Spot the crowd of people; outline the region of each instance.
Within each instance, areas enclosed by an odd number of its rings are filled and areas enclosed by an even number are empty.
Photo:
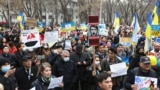
[[[0,45],[0,87],[3,90],[28,90],[35,87],[35,90],[137,90],[137,86],[134,82],[135,80],[135,76],[153,77],[158,79],[158,84],[156,89],[160,88],[159,78],[160,74],[159,71],[159,67],[155,66],[151,66],[151,61],[149,57],[146,56],[149,54],[158,58],[160,54],[160,44],[153,41],[153,46],[151,50],[146,53],[144,51],[145,40],[144,31],[140,30],[138,34],[139,37],[137,45],[135,47],[131,45],[127,46],[119,43],[120,38],[127,37],[132,37],[132,31],[131,27],[130,27],[125,24],[119,28],[119,33],[115,33],[111,26],[107,26],[108,36],[100,36],[99,34],[99,39],[100,43],[94,48],[88,44],[88,38],[87,34],[84,34],[85,31],[74,29],[76,30],[66,34],[64,33],[59,33],[59,41],[50,47],[49,44],[44,42],[44,34],[46,31],[59,30],[60,27],[58,26],[44,28],[44,29],[40,34],[41,43],[41,47],[30,49],[25,49],[25,44],[21,41],[20,32],[17,28],[12,28],[12,30],[3,30],[6,32],[1,32],[0,37],[1,40]],[[111,77],[112,72],[109,65],[117,64],[123,62],[123,58],[128,58],[128,66],[127,75],[115,77]],[[52,89],[47,89],[52,79],[52,78],[63,76],[63,81],[59,85],[59,86]],[[64,48],[65,46],[64,41],[67,40],[71,40],[72,48],[65,50]],[[155,88],[153,89],[151,88],[150,90],[155,90]],[[45,57],[38,57],[43,56]]]

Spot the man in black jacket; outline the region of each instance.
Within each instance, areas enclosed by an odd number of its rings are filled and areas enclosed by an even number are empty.
[[[156,78],[158,79],[158,89],[159,87],[159,83],[160,85],[159,80],[157,73],[152,69],[151,70],[150,59],[148,57],[144,56],[140,57],[139,67],[137,67],[131,70],[127,73],[127,77],[125,83],[124,81],[124,85],[126,89],[127,90],[137,90],[137,87],[134,82],[135,82],[135,76],[151,77]]]
[[[23,57],[22,65],[23,63],[23,67],[19,68],[15,73],[15,75],[18,85],[18,90],[27,90],[31,89],[31,83],[36,80],[37,70],[37,68],[36,67],[32,67],[32,61],[30,56],[26,55]]]
[[[87,80],[88,82],[87,78],[87,74],[88,72],[86,68],[88,68],[86,67],[91,65],[91,59],[90,61],[88,53],[84,52],[82,52],[83,48],[82,45],[77,45],[76,48],[76,53],[75,51],[72,55],[71,53],[70,59],[73,60],[76,65],[77,65],[78,74],[77,78],[78,76],[78,79],[77,84],[80,80],[81,90],[88,90],[87,87],[88,87],[87,83],[88,85]]]
[[[76,67],[73,61],[71,61],[71,59],[69,57],[70,55],[68,51],[67,50],[63,50],[61,56],[61,60],[57,60],[54,65],[53,70],[54,75],[57,77],[63,76],[63,80],[64,86],[63,90],[78,90],[78,89],[75,84],[76,84],[77,78],[77,73],[78,75],[76,68]],[[53,89],[56,90],[62,90],[60,89]]]

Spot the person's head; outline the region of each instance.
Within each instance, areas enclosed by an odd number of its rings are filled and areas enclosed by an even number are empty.
[[[76,53],[79,55],[83,54],[82,53],[83,48],[82,45],[78,44],[76,47]]]
[[[61,55],[63,60],[66,62],[69,61],[69,57],[70,55],[69,51],[65,50],[63,50]]]
[[[98,82],[98,86],[99,86],[101,90],[112,90],[112,87],[113,85],[111,76],[105,72],[102,73],[101,73],[97,76]]]
[[[144,51],[144,47],[142,46],[138,46],[137,51],[136,49],[136,53],[142,56],[145,56]]]
[[[154,50],[155,52],[159,52],[160,49],[160,45],[158,43],[154,43]]]
[[[31,68],[32,64],[32,60],[31,56],[27,55],[25,55],[24,57],[23,55],[22,63],[25,68]]]
[[[10,63],[8,59],[3,57],[0,57],[0,69],[2,73],[6,73],[10,68]]]
[[[5,46],[7,45],[3,46],[2,51],[3,49],[3,53],[8,54],[9,52],[9,46]]]
[[[7,40],[4,36],[2,39],[2,43],[6,43],[7,41]]]
[[[139,65],[142,70],[142,71],[147,72],[151,69],[151,66],[149,57],[145,56],[141,56],[140,59]]]
[[[98,50],[99,52],[103,52],[104,51],[104,47],[103,44],[101,44],[98,46]]]
[[[96,65],[100,65],[100,59],[98,55],[95,55],[95,63]]]
[[[44,77],[47,78],[51,77],[52,73],[52,72],[51,68],[52,69],[51,65],[47,62],[43,62],[40,66],[38,72],[38,77],[39,75]]]
[[[18,44],[17,47],[18,51],[23,51],[21,50],[25,51],[24,46],[25,48],[25,44],[22,42]]]
[[[123,45],[122,44],[118,44],[117,47],[117,51],[120,52],[123,50]]]
[[[116,56],[117,52],[114,48],[109,48],[108,53],[109,58],[114,58]]]

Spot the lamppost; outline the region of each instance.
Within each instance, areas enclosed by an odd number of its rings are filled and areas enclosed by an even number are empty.
[[[102,0],[100,2],[100,15],[99,18],[101,24],[102,22]]]

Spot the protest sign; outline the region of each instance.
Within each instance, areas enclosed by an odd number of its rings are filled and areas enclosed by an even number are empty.
[[[52,78],[50,83],[48,87],[48,89],[54,89],[55,87],[59,87],[62,82],[63,78],[63,76],[55,78]]]
[[[137,90],[155,90],[156,87],[157,89],[157,78],[147,77],[139,76],[135,76],[135,83],[137,87]]]
[[[65,40],[65,48],[63,49],[67,50],[70,50],[72,48],[71,44],[71,40]]]
[[[99,31],[99,35],[108,36],[108,31],[106,29],[106,25],[104,24],[100,24],[98,25]]]
[[[131,44],[131,38],[127,37],[121,37],[119,43],[120,43],[125,46],[130,46]]]
[[[40,47],[40,40],[39,31],[37,30],[24,30],[22,31],[21,32],[21,37],[22,41],[25,45],[25,48],[28,49]]]
[[[76,29],[75,26],[76,26],[75,22],[65,22],[67,23],[62,23],[62,32],[66,32],[75,30]]]
[[[49,32],[45,32],[44,37],[44,41],[47,43],[58,42],[58,31],[51,31]]]
[[[112,73],[111,76],[111,77],[115,77],[122,76],[127,74],[127,68],[125,67],[127,67],[125,62],[120,63],[111,65],[110,64],[110,69]]]

